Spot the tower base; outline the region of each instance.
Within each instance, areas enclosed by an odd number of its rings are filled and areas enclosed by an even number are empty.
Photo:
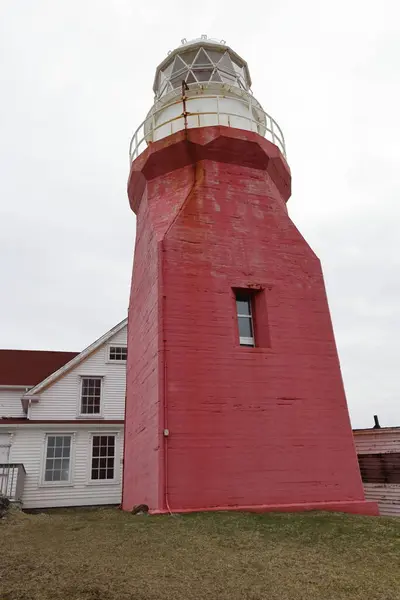
[[[318,502],[314,503],[262,505],[230,506],[207,507],[190,509],[186,508],[178,509],[174,508],[170,510],[149,510],[150,514],[154,515],[163,514],[181,514],[197,512],[226,512],[228,511],[261,513],[274,512],[300,512],[321,511],[338,512],[368,516],[379,516],[379,510],[377,502],[363,501],[350,501],[346,502]]]

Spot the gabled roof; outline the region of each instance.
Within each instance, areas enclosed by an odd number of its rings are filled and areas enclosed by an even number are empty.
[[[25,394],[26,397],[30,397],[38,394],[78,365],[87,358],[117,333],[125,327],[127,323],[127,319],[124,319],[89,346],[80,353],[76,355],[69,361],[36,385],[35,387]]]
[[[23,350],[12,350],[2,349],[0,352],[0,385],[5,386],[13,386],[30,387],[34,386],[77,356],[79,354],[75,352],[41,351]]]

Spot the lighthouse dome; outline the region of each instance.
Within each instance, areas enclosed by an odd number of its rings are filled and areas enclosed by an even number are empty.
[[[204,85],[208,83],[214,83],[225,84],[249,91],[251,84],[250,75],[246,61],[226,45],[225,41],[219,41],[204,36],[190,41],[182,40],[181,46],[172,51],[157,68],[153,88],[157,100],[175,89],[180,88],[183,80],[188,85]]]

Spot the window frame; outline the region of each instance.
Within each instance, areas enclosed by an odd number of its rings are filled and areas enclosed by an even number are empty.
[[[39,487],[70,487],[74,485],[75,448],[75,440],[76,432],[66,431],[60,431],[52,432],[47,431],[44,436],[42,456],[41,463]],[[47,454],[48,450],[48,441],[50,437],[71,437],[70,447],[69,466],[68,480],[52,481],[45,480],[46,474],[46,462],[48,458]]]
[[[123,360],[119,360],[111,359],[110,356],[111,348],[123,348],[127,350],[127,344],[109,344],[107,347],[107,360],[106,362],[110,364],[117,364],[126,365],[127,359]]]
[[[78,417],[84,419],[94,419],[103,417],[103,409],[104,387],[104,375],[82,374],[79,377],[78,407]],[[82,401],[83,383],[84,379],[99,379],[101,383],[100,388],[100,401],[99,412],[87,413],[82,412]]]
[[[87,455],[89,458],[87,465],[87,485],[93,486],[106,485],[114,485],[120,483],[120,466],[121,462],[120,449],[120,432],[109,430],[101,431],[98,430],[89,432],[88,452]],[[114,436],[114,448],[115,452],[114,457],[114,479],[92,479],[93,442],[93,438],[96,436]]]
[[[234,288],[233,291],[234,295],[237,336],[240,348],[255,348],[256,345],[254,314],[254,293],[252,289],[240,288]],[[239,318],[245,318],[250,321],[252,336],[250,337],[240,335]],[[249,308],[249,314],[243,314],[238,312],[238,303],[241,295],[246,298],[241,301],[247,301]]]

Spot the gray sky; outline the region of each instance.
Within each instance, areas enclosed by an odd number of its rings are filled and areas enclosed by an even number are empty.
[[[373,413],[379,413],[382,425],[400,425],[400,387],[398,381],[400,302],[399,162],[400,152],[400,9],[396,0],[335,0],[255,0],[250,4],[231,0],[228,9],[214,0],[202,0],[200,5],[189,0],[154,0],[150,3],[123,0],[1,0],[0,5],[0,269],[2,281],[0,300],[0,347],[78,351],[126,316],[136,222],[126,196],[129,137],[143,119],[153,100],[152,85],[155,67],[185,36],[188,40],[203,34],[224,39],[249,62],[255,96],[283,128],[293,177],[293,195],[289,202],[289,214],[322,261],[353,426],[371,426]]]

